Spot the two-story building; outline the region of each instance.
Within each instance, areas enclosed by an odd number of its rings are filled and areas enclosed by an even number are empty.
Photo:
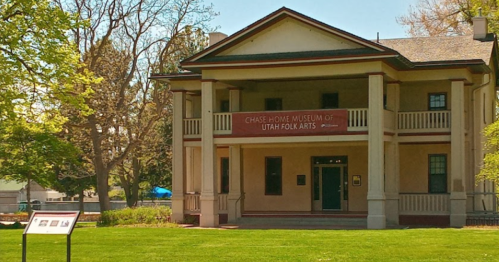
[[[495,119],[495,99],[498,71],[497,41],[495,35],[487,33],[487,20],[482,17],[474,18],[474,36],[412,38],[369,41],[286,8],[282,8],[228,37],[220,33],[210,34],[210,47],[181,62],[186,74],[152,75],[152,79],[170,82],[173,95],[173,219],[181,222],[186,214],[199,214],[201,227],[219,226],[219,216],[227,216],[230,223],[250,213],[303,214],[347,213],[367,215],[367,228],[385,228],[387,224],[415,224],[431,221],[457,227],[464,226],[468,212],[494,209],[493,195],[482,194],[494,190],[491,182],[474,183],[484,154],[482,129]]]

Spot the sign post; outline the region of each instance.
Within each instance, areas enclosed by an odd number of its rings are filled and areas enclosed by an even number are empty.
[[[27,252],[27,234],[56,234],[67,235],[67,261],[70,262],[71,260],[71,235],[80,213],[79,211],[34,211],[24,231],[23,236],[22,257],[22,261],[26,262]]]

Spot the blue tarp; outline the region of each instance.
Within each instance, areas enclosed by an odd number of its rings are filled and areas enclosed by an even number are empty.
[[[153,188],[150,194],[155,197],[160,198],[167,197],[171,197],[172,193],[171,191],[165,188],[157,187],[157,186]]]

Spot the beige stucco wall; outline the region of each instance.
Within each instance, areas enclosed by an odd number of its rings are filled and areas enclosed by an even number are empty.
[[[367,146],[342,146],[337,144],[327,147],[306,147],[266,148],[247,148],[243,149],[243,170],[245,199],[244,201],[245,211],[312,211],[312,166],[311,161],[313,156],[348,156],[348,175],[350,184],[352,175],[362,175],[362,186],[358,187],[349,186],[349,211],[367,211]],[[265,196],[265,157],[271,157],[278,156],[282,157],[282,178],[283,184],[282,191],[282,195],[278,196],[271,195]],[[302,174],[306,175],[306,185],[302,186],[296,185],[296,176]]]
[[[451,157],[450,144],[406,144],[404,145],[400,145],[399,149],[400,155],[400,193],[428,193],[428,155],[433,154],[447,154],[447,164],[448,192],[450,192],[450,177]]]
[[[451,109],[450,99],[451,97],[450,81],[422,81],[420,82],[405,82],[400,85],[400,112],[423,111],[428,111],[428,94],[433,93],[447,93],[447,110]]]
[[[327,93],[339,93],[339,108],[368,108],[368,87],[367,78],[355,78],[357,79],[339,80],[321,80],[299,81],[276,81],[260,82],[250,85],[242,85],[237,87],[242,88],[241,95],[241,111],[247,112],[260,111],[264,111],[266,98],[281,98],[283,103],[283,110],[299,110],[320,109],[322,105],[322,94]],[[216,111],[220,111],[221,100],[229,100],[229,90],[224,90],[217,90],[216,95]]]

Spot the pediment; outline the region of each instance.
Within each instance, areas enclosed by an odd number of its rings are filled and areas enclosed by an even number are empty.
[[[182,67],[192,71],[200,72],[200,68],[204,66],[226,64],[243,63],[272,62],[277,60],[281,61],[285,60],[290,61],[321,59],[333,59],[338,56],[342,59],[366,57],[372,57],[382,54],[393,55],[394,51],[378,44],[333,27],[287,8],[283,7],[243,29],[181,62]]]
[[[245,39],[239,43],[217,54],[216,56],[249,55],[276,53],[301,52],[313,51],[336,50],[344,50],[365,48],[364,46],[339,36],[304,23],[291,17],[288,17]]]

